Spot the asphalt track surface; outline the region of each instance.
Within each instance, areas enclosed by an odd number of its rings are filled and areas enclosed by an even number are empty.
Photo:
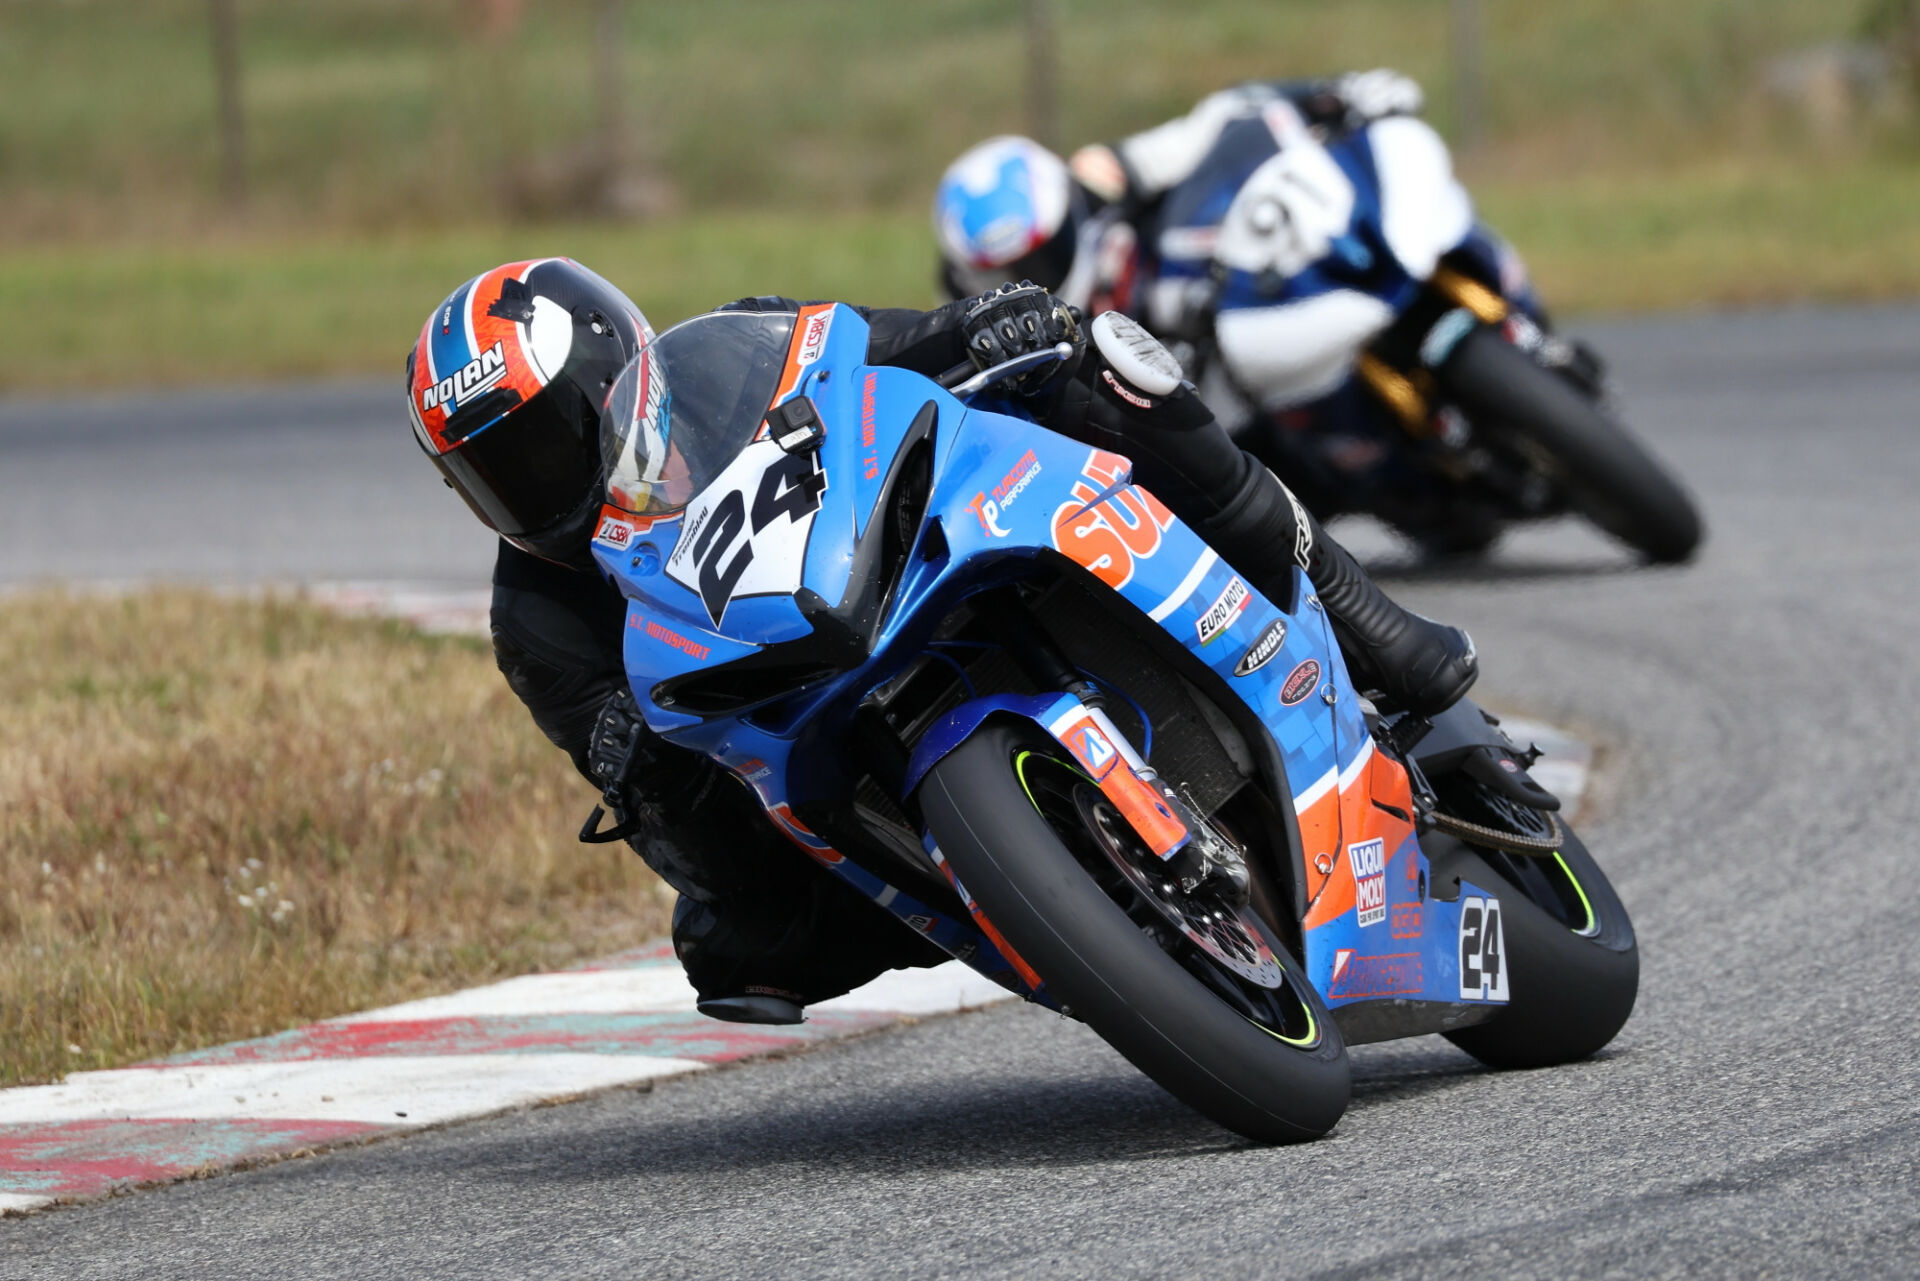
[[[1631,417],[1699,490],[1712,530],[1703,558],[1686,570],[1634,571],[1603,542],[1569,526],[1515,536],[1483,573],[1398,577],[1395,589],[1424,610],[1470,624],[1481,644],[1485,687],[1504,701],[1588,731],[1606,748],[1589,842],[1633,913],[1644,953],[1640,1008],[1613,1046],[1592,1063],[1495,1075],[1436,1038],[1356,1049],[1354,1105],[1331,1139],[1285,1150],[1253,1148],[1176,1105],[1079,1026],[1024,1006],[926,1023],[795,1057],[0,1224],[0,1277],[519,1276],[1854,1276],[1920,1272],[1920,972],[1915,861],[1920,532],[1920,310],[1885,309],[1688,318],[1589,327],[1618,367]],[[390,465],[371,428],[323,407],[387,405],[339,390],[291,397],[303,427],[222,421],[259,398],[175,400],[165,429],[187,448],[244,440],[234,470],[280,482],[259,496],[279,540],[304,520],[325,524],[332,561],[293,538],[300,570],[375,572],[384,534],[341,540],[335,505],[398,491],[397,473],[343,495],[330,487],[357,473],[326,433]],[[37,493],[36,466],[98,471],[101,452],[27,425],[18,407],[0,416],[0,512]],[[146,568],[257,571],[267,554],[202,547],[203,561],[130,529]],[[167,494],[195,492],[164,450],[137,453]],[[131,431],[98,406],[68,409],[97,443]],[[126,516],[132,475],[96,489],[102,515]],[[69,548],[53,568],[116,575]],[[417,547],[400,546],[390,569],[419,577]],[[33,553],[9,539],[10,574]]]

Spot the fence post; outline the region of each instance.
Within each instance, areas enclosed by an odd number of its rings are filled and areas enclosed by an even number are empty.
[[[610,210],[618,201],[627,161],[625,107],[622,89],[621,62],[623,50],[622,0],[600,0],[598,8],[593,76],[598,111],[597,142],[599,173],[599,201],[603,210]]]
[[[1451,0],[1452,47],[1456,106],[1459,125],[1459,142],[1462,149],[1476,148],[1484,137],[1484,41],[1480,0]]]
[[[1060,72],[1055,0],[1026,0],[1026,38],[1028,57],[1028,125],[1030,136],[1047,147],[1058,150],[1061,145],[1062,131],[1060,115],[1059,77]]]
[[[227,203],[235,209],[244,207],[247,197],[244,120],[241,98],[237,20],[234,0],[208,0],[215,75],[222,190]]]

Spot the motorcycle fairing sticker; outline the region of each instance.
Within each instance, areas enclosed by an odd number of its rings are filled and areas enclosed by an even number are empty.
[[[715,628],[720,626],[731,601],[758,595],[792,595],[802,584],[807,543],[829,479],[815,451],[789,454],[771,439],[749,444],[688,507],[680,537],[665,566],[668,576],[699,595]]]
[[[1508,1000],[1508,983],[1501,911],[1498,897],[1463,896],[1460,902],[1458,941],[1459,957],[1459,995],[1462,1000],[1503,1002]]]

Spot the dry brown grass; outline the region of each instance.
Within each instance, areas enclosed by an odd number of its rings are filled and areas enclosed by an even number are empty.
[[[242,600],[171,589],[109,599],[39,592],[0,598],[0,1085],[46,1080],[76,1069],[112,1066],[612,951],[665,933],[669,903],[662,887],[623,846],[582,847],[572,839],[592,795],[504,686],[483,643],[421,636],[401,624],[338,618],[297,599]]]

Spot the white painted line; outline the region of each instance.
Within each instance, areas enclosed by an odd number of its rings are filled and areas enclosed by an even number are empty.
[[[852,993],[807,1007],[812,1011],[889,1011],[909,1016],[953,1012],[1015,998],[1010,992],[956,961],[926,970],[892,970]]]
[[[556,1097],[701,1070],[710,1065],[695,1059],[569,1052],[565,1053],[393,1056],[80,1072],[55,1085],[0,1091],[0,1124],[122,1119],[249,1119],[358,1122],[406,1129],[474,1116]]]
[[[1188,599],[1197,588],[1208,571],[1218,559],[1217,553],[1209,547],[1199,558],[1172,594],[1159,605],[1149,612],[1149,618],[1157,622],[1163,620]]]
[[[11,1212],[23,1213],[52,1203],[53,1197],[20,1194],[0,1193],[0,1214]]]
[[[333,1023],[395,1022],[427,1019],[644,1012],[693,1012],[697,998],[677,962],[668,959],[660,963],[597,971],[569,971],[525,976],[482,987],[338,1018]]]

